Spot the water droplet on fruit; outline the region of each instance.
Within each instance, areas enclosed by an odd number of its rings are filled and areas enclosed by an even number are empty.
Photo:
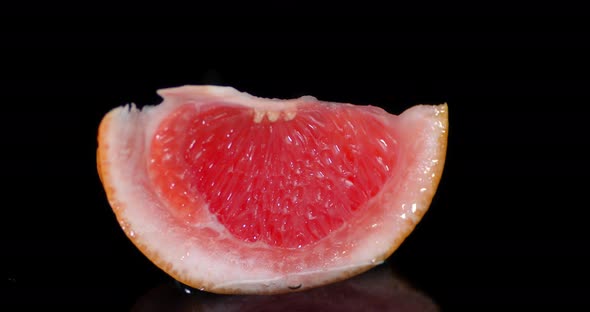
[[[335,154],[338,154],[340,151],[340,149],[338,145],[334,145],[333,148]]]
[[[420,192],[424,192],[428,189],[426,188],[422,188],[421,187]]]
[[[135,235],[134,231],[130,231],[129,234],[131,237],[134,237]]]
[[[197,140],[193,139],[190,144],[189,146],[189,150],[193,148],[196,143],[196,141]]]
[[[413,214],[414,213],[415,213],[417,208],[417,204],[415,203],[413,203],[412,206],[411,210]]]
[[[378,261],[374,258],[372,260],[371,258],[371,263],[374,264]]]
[[[289,289],[294,290],[298,289],[302,287],[302,284],[298,284],[300,285],[292,286],[288,286]]]
[[[402,219],[406,219],[406,213],[403,213],[401,216]]]

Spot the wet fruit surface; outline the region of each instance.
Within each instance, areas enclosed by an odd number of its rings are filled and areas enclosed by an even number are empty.
[[[163,103],[138,110],[134,106],[115,108],[104,117],[99,130],[98,169],[110,203],[121,226],[131,241],[156,265],[176,279],[195,288],[218,293],[241,293],[264,294],[300,291],[345,279],[378,265],[393,252],[411,232],[427,210],[438,185],[445,159],[447,131],[447,105],[417,105],[396,116],[379,108],[321,101],[309,96],[288,100],[258,98],[227,87],[186,86],[157,91],[164,99]]]
[[[198,209],[198,201],[204,201],[219,221],[236,237],[249,242],[259,241],[274,246],[290,248],[300,248],[321,239],[352,219],[356,211],[366,208],[366,204],[380,189],[386,180],[394,174],[397,143],[394,131],[372,115],[352,106],[340,109],[301,105],[292,119],[253,121],[253,109],[227,106],[212,106],[199,109],[189,104],[181,107],[159,125],[151,144],[150,173],[161,194],[179,214],[180,220],[190,222],[194,209]]]

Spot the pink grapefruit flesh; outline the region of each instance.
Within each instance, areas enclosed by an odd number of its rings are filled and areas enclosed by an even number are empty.
[[[193,287],[217,293],[269,294],[303,290],[348,278],[379,264],[393,252],[414,228],[428,208],[440,180],[445,159],[448,121],[446,105],[416,105],[397,116],[375,107],[321,101],[309,96],[288,100],[258,98],[228,87],[202,86],[184,86],[157,91],[165,99],[161,104],[138,109],[133,105],[114,109],[105,116],[99,129],[98,170],[110,203],[122,228],[135,245],[155,264],[174,278]]]

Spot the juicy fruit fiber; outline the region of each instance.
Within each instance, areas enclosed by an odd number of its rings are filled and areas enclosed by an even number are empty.
[[[206,86],[186,86],[158,91],[165,101],[159,105],[137,109],[133,106],[114,109],[105,116],[99,129],[98,170],[111,205],[125,233],[148,258],[173,277],[190,286],[218,293],[279,293],[305,289],[344,279],[373,267],[391,254],[412,230],[428,208],[441,176],[446,151],[447,119],[446,105],[413,107],[397,117],[375,107],[323,102],[310,97],[288,100],[273,100],[254,97],[231,88]]]
[[[277,247],[300,248],[319,240],[343,225],[376,194],[394,170],[397,146],[393,128],[383,132],[383,126],[372,115],[357,107],[340,105],[338,110],[328,106],[319,107],[302,104],[297,108],[297,117],[292,119],[281,118],[274,121],[263,119],[259,122],[253,122],[252,109],[219,106],[197,108],[189,103],[181,107],[163,121],[157,129],[151,144],[150,172],[155,185],[166,200],[182,212],[179,217],[183,221],[191,219],[189,215],[194,208],[194,199],[202,197],[218,220],[232,235],[249,242],[260,241]]]

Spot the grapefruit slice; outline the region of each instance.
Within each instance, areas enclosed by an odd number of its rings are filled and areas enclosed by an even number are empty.
[[[132,242],[156,265],[177,280],[195,288],[217,293],[268,294],[302,290],[342,280],[367,270],[385,260],[410,233],[427,210],[439,183],[445,160],[448,122],[446,105],[417,105],[396,116],[376,107],[319,101],[309,96],[287,100],[257,98],[229,87],[205,86],[181,86],[157,91],[164,98],[161,104],[138,109],[133,105],[115,108],[104,117],[99,128],[97,157],[98,171],[109,201],[121,227]]]

